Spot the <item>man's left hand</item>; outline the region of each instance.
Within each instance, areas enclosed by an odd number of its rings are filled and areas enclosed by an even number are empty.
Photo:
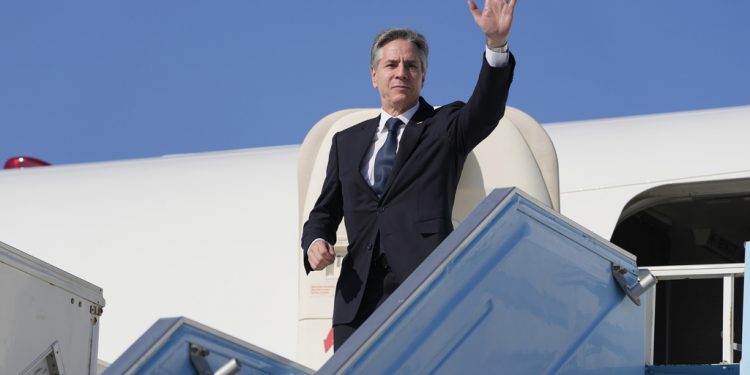
[[[473,0],[468,0],[468,7],[477,24],[485,34],[487,39],[487,46],[491,48],[498,48],[504,46],[508,41],[512,23],[514,8],[517,0],[485,0],[484,8],[481,12]]]

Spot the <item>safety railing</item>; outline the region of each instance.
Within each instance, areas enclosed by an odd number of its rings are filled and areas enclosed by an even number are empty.
[[[733,322],[734,310],[734,286],[736,277],[744,276],[744,263],[733,263],[731,264],[687,265],[643,267],[652,273],[655,278],[659,281],[693,279],[723,279],[722,326],[722,363],[733,363],[733,351],[741,349],[734,344]],[[654,322],[656,303],[656,294],[658,283],[652,289],[649,296],[645,298],[646,320],[646,346],[647,364],[653,364]]]

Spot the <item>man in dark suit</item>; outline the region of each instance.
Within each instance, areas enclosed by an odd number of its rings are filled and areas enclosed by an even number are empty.
[[[303,229],[302,242],[304,265],[307,272],[323,269],[335,260],[333,248],[337,228],[344,217],[349,244],[336,289],[333,314],[334,348],[338,349],[353,332],[409,275],[453,229],[451,215],[456,191],[466,157],[474,147],[491,133],[503,116],[515,62],[508,50],[508,40],[516,0],[485,0],[484,10],[479,10],[472,0],[468,0],[469,9],[479,27],[485,33],[487,44],[478,81],[468,103],[456,102],[435,109],[420,96],[426,73],[428,49],[423,36],[409,29],[389,29],[377,36],[371,50],[371,71],[373,86],[379,91],[382,107],[380,116],[363,122],[334,135],[322,191]]]

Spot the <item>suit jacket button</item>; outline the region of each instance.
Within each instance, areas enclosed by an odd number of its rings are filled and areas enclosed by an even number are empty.
[[[386,209],[382,207],[381,206],[378,210],[379,213],[383,213],[385,210]]]
[[[373,247],[372,244],[368,244],[367,249],[368,251],[372,250]]]

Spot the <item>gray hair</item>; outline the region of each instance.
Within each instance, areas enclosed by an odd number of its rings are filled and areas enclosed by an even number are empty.
[[[429,49],[425,37],[421,34],[413,30],[406,28],[391,28],[385,30],[376,36],[371,48],[370,55],[370,62],[371,66],[376,67],[382,56],[382,47],[388,43],[395,40],[405,40],[411,42],[417,47],[419,54],[422,72],[426,72],[428,59],[428,55]]]

